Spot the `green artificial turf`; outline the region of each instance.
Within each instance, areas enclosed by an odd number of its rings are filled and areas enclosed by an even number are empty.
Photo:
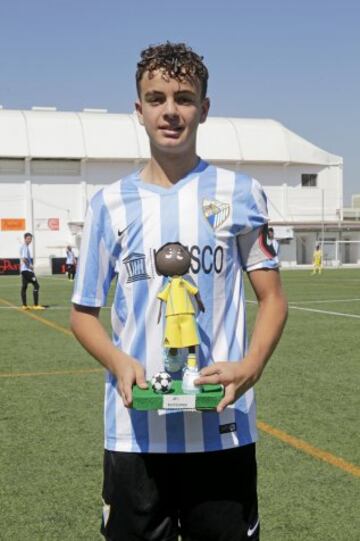
[[[101,512],[103,391],[104,375],[98,364],[77,343],[75,339],[60,328],[68,329],[71,285],[64,277],[40,277],[41,302],[50,305],[49,310],[34,313],[59,328],[50,327],[6,305],[4,301],[19,306],[20,277],[0,277],[0,327],[1,339],[0,362],[0,538],[9,541],[98,541]],[[283,271],[282,278],[290,303],[289,320],[283,337],[256,388],[259,420],[351,464],[360,464],[358,430],[359,392],[359,358],[360,296],[360,270],[326,270],[322,276],[311,276],[309,271]],[[358,509],[359,478],[327,462],[314,457],[260,430],[260,439],[257,445],[262,541],[355,541],[359,539],[360,523]],[[250,302],[247,306],[250,330],[255,317],[256,306]],[[109,330],[110,311],[102,309],[102,320]],[[249,301],[254,298],[247,284]]]

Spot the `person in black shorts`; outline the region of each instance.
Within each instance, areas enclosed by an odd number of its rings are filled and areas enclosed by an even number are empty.
[[[97,192],[90,201],[83,232],[72,303],[71,328],[81,345],[107,369],[105,397],[105,435],[102,533],[107,541],[177,541],[180,534],[183,541],[259,541],[260,524],[257,506],[255,443],[257,439],[253,387],[259,379],[281,335],[286,320],[287,304],[281,285],[277,258],[268,241],[266,197],[259,183],[244,173],[213,166],[201,159],[196,153],[196,136],[199,125],[206,121],[210,103],[207,94],[208,71],[200,56],[185,44],[168,42],[148,47],[142,51],[136,74],[138,96],[135,105],[139,122],[144,126],[149,139],[150,159],[141,171],[130,174]],[[203,412],[162,409],[158,411],[140,411],[133,408],[133,384],[145,390],[152,376],[165,367],[162,326],[157,324],[158,293],[164,286],[163,277],[156,272],[155,258],[162,245],[175,242],[188,246],[192,260],[190,277],[199,287],[206,311],[196,314],[200,337],[198,353],[201,371],[194,385],[219,384],[224,385],[224,395],[216,410]],[[258,300],[258,311],[251,340],[247,348],[243,274],[245,270]],[[116,273],[118,277],[112,305],[112,342],[101,321],[100,312],[105,305]]]
[[[31,308],[35,310],[44,310],[45,308],[39,304],[39,294],[40,286],[34,272],[33,264],[33,260],[30,249],[30,245],[33,239],[33,235],[28,232],[24,234],[24,242],[21,247],[20,252],[20,269],[22,280],[21,294],[22,306],[23,310],[29,310],[30,308],[27,304],[27,288],[30,283],[33,287],[33,298],[34,304]]]
[[[257,469],[255,451],[255,443],[232,449],[202,453],[175,453],[171,454],[149,453],[124,453],[105,451],[103,496],[104,506],[101,532],[107,541],[123,540],[130,541],[140,540],[155,541],[178,541],[178,535],[180,530],[182,541],[258,541],[260,537],[260,525],[257,498]]]
[[[76,266],[76,258],[71,246],[67,246],[66,251],[66,269],[68,277],[69,280],[73,281],[75,276]]]

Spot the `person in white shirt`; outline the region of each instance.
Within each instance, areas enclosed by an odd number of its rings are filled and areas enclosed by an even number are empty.
[[[69,281],[70,280],[74,280],[76,267],[76,258],[71,246],[67,246],[66,251],[66,269]]]
[[[275,253],[277,257],[278,255],[279,257],[279,251],[280,247],[279,243],[276,239],[274,235],[274,229],[271,227],[269,227],[268,230],[268,237]]]
[[[33,260],[30,248],[33,239],[33,235],[28,232],[24,234],[24,242],[20,249],[20,271],[22,279],[21,296],[23,310],[30,310],[30,308],[37,310],[42,310],[46,308],[39,304],[39,294],[40,286],[34,272]],[[27,288],[30,283],[33,287],[33,306],[29,307],[27,304]]]

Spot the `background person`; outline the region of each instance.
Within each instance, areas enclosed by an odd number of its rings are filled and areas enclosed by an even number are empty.
[[[69,281],[70,280],[74,280],[76,268],[76,258],[71,246],[67,246],[66,251],[66,269]]]
[[[274,235],[274,229],[271,227],[269,227],[268,230],[268,235],[274,250],[276,255],[279,256],[280,245]]]
[[[213,167],[196,155],[196,135],[199,124],[205,122],[209,108],[207,89],[208,71],[201,58],[186,45],[167,43],[143,50],[136,74],[138,97],[135,110],[149,137],[151,158],[142,171],[131,174],[98,192],[91,200],[85,223],[74,291],[71,327],[78,340],[107,370],[105,398],[105,437],[102,533],[107,540],[138,539],[178,541],[179,527],[183,541],[258,540],[260,531],[257,501],[255,443],[257,438],[253,389],[278,341],[285,323],[287,309],[273,250],[266,249],[267,229],[266,198],[258,182],[246,175]],[[156,321],[157,295],[165,280],[155,269],[154,254],[167,242],[179,242],[188,247],[192,258],[191,276],[201,292],[206,311],[197,315],[200,342],[198,349],[201,374],[197,384],[222,383],[226,391],[215,412],[168,411],[136,411],[132,409],[132,385],[147,388],[146,380],[163,368],[162,328]],[[249,349],[247,345],[242,268],[247,272],[259,303],[258,313]],[[115,270],[119,271],[112,310],[113,343],[99,320],[100,308],[105,305]]]
[[[320,275],[322,273],[323,265],[323,256],[320,244],[317,244],[313,253],[313,268],[312,275],[314,275],[317,273]]]
[[[30,308],[27,304],[27,288],[30,283],[33,287],[33,298],[34,304],[31,309],[38,310],[44,310],[43,306],[39,305],[39,294],[40,286],[34,272],[33,260],[30,248],[33,239],[33,235],[28,232],[24,234],[24,242],[20,249],[20,271],[22,279],[21,296],[23,310],[29,310]]]

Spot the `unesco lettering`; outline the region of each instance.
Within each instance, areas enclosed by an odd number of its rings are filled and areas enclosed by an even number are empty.
[[[214,248],[209,245],[207,245],[201,250],[199,246],[195,245],[189,249],[191,256],[191,269],[194,274],[199,273],[201,269],[207,274],[214,272],[218,274],[222,271],[223,267],[224,255],[224,251],[222,247],[218,246]]]
[[[224,250],[222,246],[213,247],[209,245],[205,245],[202,249],[197,245],[190,246],[192,247],[187,247],[190,253],[191,257],[191,264],[190,268],[192,273],[197,274],[202,270],[206,274],[213,272],[218,274],[222,272],[223,268],[224,260]],[[153,256],[155,256],[156,250],[153,251]]]

